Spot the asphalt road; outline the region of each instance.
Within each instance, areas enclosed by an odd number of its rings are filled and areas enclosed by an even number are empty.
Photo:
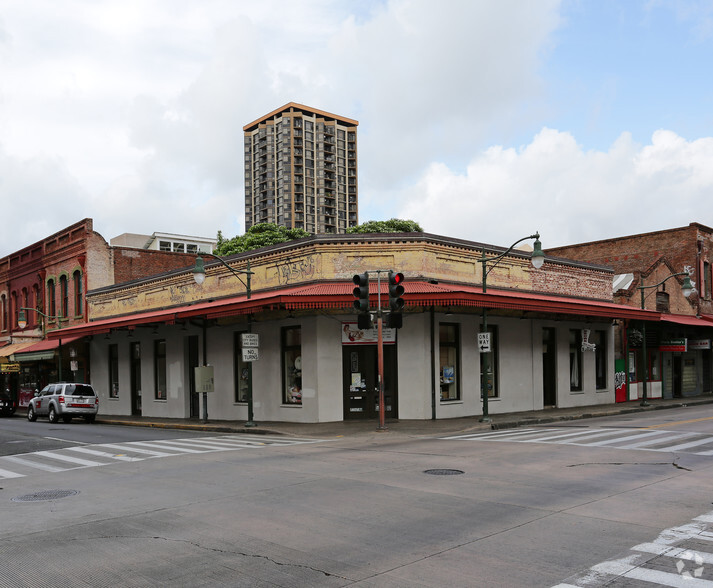
[[[127,433],[102,425],[30,423],[30,430],[0,420],[0,446],[9,445],[8,434],[58,438],[62,442],[46,454],[20,452],[0,458],[0,586],[370,586],[387,587],[604,585],[649,586],[694,577],[700,582],[713,580],[713,532],[713,468],[713,409],[707,406],[480,434],[449,439],[377,433],[353,438],[311,440],[137,429]],[[675,558],[656,549],[678,548]],[[110,436],[129,434],[121,441]]]

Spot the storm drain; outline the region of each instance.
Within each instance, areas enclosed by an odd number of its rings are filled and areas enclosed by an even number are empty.
[[[53,490],[44,490],[12,498],[11,501],[22,502],[31,502],[53,500],[67,497],[75,495],[80,492],[76,490],[66,490],[57,489]]]
[[[456,475],[463,474],[464,471],[456,469],[430,469],[423,472],[431,475]]]

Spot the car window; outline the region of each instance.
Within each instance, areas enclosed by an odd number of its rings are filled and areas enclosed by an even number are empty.
[[[43,396],[45,396],[50,395],[54,393],[55,387],[54,385],[47,385],[43,390],[41,394]]]
[[[95,396],[95,393],[93,389],[90,385],[82,384],[68,384],[65,390],[65,394],[71,396]]]

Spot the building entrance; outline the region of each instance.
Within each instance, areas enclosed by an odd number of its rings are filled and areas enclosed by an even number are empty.
[[[376,419],[379,415],[378,353],[378,345],[343,345],[343,368],[344,380],[343,389],[344,419]],[[384,345],[384,384],[385,418],[397,418],[398,410],[396,351],[396,345]]]

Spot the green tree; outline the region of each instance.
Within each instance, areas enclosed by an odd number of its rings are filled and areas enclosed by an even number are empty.
[[[273,223],[262,223],[254,225],[248,229],[244,235],[234,237],[230,239],[225,239],[219,230],[217,237],[217,246],[215,252],[216,255],[223,256],[255,249],[266,246],[289,241],[309,236],[309,233],[299,228],[293,229],[280,226]]]
[[[416,221],[399,219],[392,218],[386,221],[368,221],[354,227],[347,229],[347,233],[375,233],[398,232],[423,232],[422,228]]]

